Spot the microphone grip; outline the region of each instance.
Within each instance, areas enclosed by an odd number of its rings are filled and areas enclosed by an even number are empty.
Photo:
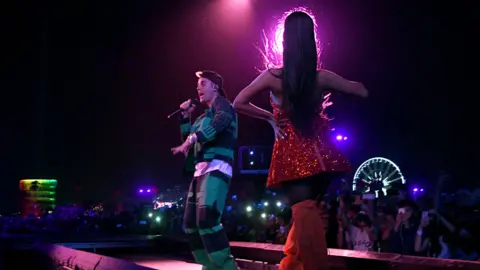
[[[181,108],[178,109],[172,113],[167,116],[167,119],[169,119],[174,116],[175,116],[185,110]],[[192,107],[190,106],[198,104],[198,100],[196,99],[192,99],[189,107]]]

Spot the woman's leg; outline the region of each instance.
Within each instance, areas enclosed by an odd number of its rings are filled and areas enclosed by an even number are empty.
[[[318,206],[317,197],[326,193],[331,180],[329,175],[322,174],[300,180],[296,180],[292,181],[285,186],[285,190],[292,206],[292,211],[293,225],[289,233],[284,249],[286,257],[280,262],[280,270],[311,270],[328,269],[327,250],[324,225],[321,210]]]

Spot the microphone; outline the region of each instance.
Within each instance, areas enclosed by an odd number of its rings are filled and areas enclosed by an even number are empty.
[[[183,110],[185,109],[180,108],[176,110],[167,116],[167,119],[169,119],[174,116],[186,110]],[[188,108],[192,107],[194,105],[198,104],[198,100],[196,99],[192,99]]]

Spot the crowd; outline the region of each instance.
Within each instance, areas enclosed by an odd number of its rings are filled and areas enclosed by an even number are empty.
[[[384,252],[411,255],[476,261],[479,260],[479,226],[480,216],[478,212],[479,200],[473,193],[466,190],[460,190],[456,192],[445,192],[441,187],[437,187],[435,192],[425,192],[414,196],[405,190],[395,193],[390,193],[385,196],[380,192],[378,198],[373,194],[354,194],[345,190],[318,200],[319,212],[323,217],[328,247],[364,251]],[[0,218],[0,227],[3,234],[29,234],[50,233],[58,235],[94,233],[103,234],[156,234],[183,235],[183,206],[180,202],[154,211],[139,209],[133,212],[110,213],[97,206],[86,210],[78,208],[59,207],[53,212],[46,213],[39,217],[21,217],[20,215]],[[254,203],[234,197],[227,203],[222,222],[230,240],[284,244],[292,223],[291,212],[288,206],[281,202],[280,195],[270,192],[265,200]]]
[[[57,210],[37,216],[30,215],[25,217],[18,214],[10,216],[5,216],[0,219],[0,229],[4,237],[23,235],[29,235],[59,236],[59,237],[71,235],[102,233],[118,234],[119,233],[134,233],[139,232],[136,220],[134,213],[123,212],[117,213],[108,213],[104,212],[96,213],[92,213],[92,211],[64,211],[60,208],[57,212]]]
[[[425,192],[414,194],[406,189],[384,195],[381,191],[378,197],[373,194],[353,194],[347,191],[340,192],[334,196],[327,196],[322,200],[318,200],[319,212],[323,217],[328,247],[332,248],[393,253],[408,255],[476,261],[479,260],[480,216],[478,212],[480,201],[474,193],[467,190],[459,190],[455,192],[447,192],[442,187],[443,180],[441,178],[434,192]],[[292,223],[291,214],[288,207],[278,208],[279,202],[268,205],[268,200],[253,204],[238,202],[232,208],[232,204],[227,205],[222,221],[230,240],[237,241],[265,242],[279,244],[284,244]],[[169,227],[172,233],[181,233],[181,207],[173,209],[174,222]]]

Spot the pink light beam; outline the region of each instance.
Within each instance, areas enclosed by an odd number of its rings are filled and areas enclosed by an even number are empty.
[[[267,69],[275,67],[281,67],[283,64],[283,40],[284,26],[285,20],[291,13],[300,11],[308,14],[312,19],[314,23],[315,27],[315,39],[317,43],[317,47],[318,53],[320,56],[321,48],[321,44],[318,38],[317,31],[317,25],[316,20],[312,12],[308,8],[304,7],[297,7],[284,13],[280,20],[277,23],[273,31],[268,34],[264,31],[264,51],[262,52],[264,59],[264,65]]]

